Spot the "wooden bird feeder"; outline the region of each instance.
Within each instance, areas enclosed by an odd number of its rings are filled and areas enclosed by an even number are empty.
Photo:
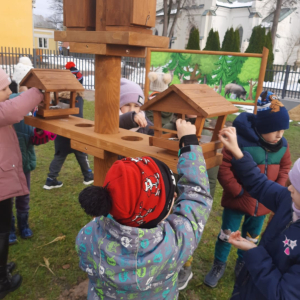
[[[46,119],[53,118],[58,118],[67,117],[70,115],[79,113],[79,108],[75,108],[76,93],[84,91],[83,87],[75,77],[69,70],[36,69],[32,69],[24,78],[21,82],[19,86],[25,86],[29,88],[35,87],[45,92],[44,102],[38,108],[37,115]],[[58,92],[70,92],[70,108],[55,108],[59,101],[58,96]],[[53,92],[55,96],[54,102],[55,103],[51,104],[51,100],[50,93]]]
[[[196,134],[203,149],[204,156],[206,159],[214,157],[217,162],[217,150],[222,148],[222,143],[219,141],[218,136],[219,131],[224,127],[227,115],[238,112],[237,108],[223,97],[221,96],[211,88],[204,84],[200,85],[190,84],[180,84],[170,86],[167,90],[161,93],[152,100],[142,106],[142,110],[149,110],[153,111],[154,123],[154,137],[150,137],[149,142],[150,146],[156,146],[165,149],[174,154],[178,153],[179,147],[179,142],[177,138],[177,131],[162,128],[161,112],[167,111],[172,112],[178,115],[183,119],[185,119],[186,115],[197,115],[195,124],[196,128]],[[204,126],[206,118],[211,118],[214,117],[218,117],[215,128],[205,128]],[[211,138],[207,136],[200,136],[203,129],[213,130],[213,134]]]
[[[68,30],[95,31],[97,21],[105,25],[101,30],[112,31],[136,31],[148,34],[152,34],[151,27],[155,27],[156,13],[156,0],[101,0],[97,6],[97,0],[64,0],[64,24]],[[102,14],[101,16],[96,16],[97,7],[100,7]]]
[[[82,53],[95,54],[95,121],[86,120],[72,116],[68,117],[67,123],[65,119],[47,120],[41,118],[25,117],[27,124],[71,138],[71,147],[94,156],[94,163],[95,185],[101,186],[110,167],[118,159],[118,155],[135,157],[140,156],[151,156],[163,161],[176,173],[178,157],[167,152],[164,145],[160,144],[156,147],[149,147],[149,136],[119,128],[119,111],[121,68],[121,58],[125,56],[132,57],[146,57],[146,48],[169,48],[169,38],[153,35],[150,28],[155,26],[156,12],[156,0],[64,0],[64,13],[67,31],[55,31],[55,41],[70,42],[70,51]],[[184,87],[174,86],[148,103],[143,107],[155,110],[155,136],[152,141],[153,145],[162,138],[163,132],[158,112],[163,111],[185,114],[196,114],[198,118],[196,124],[199,137],[206,117],[215,116],[219,117],[212,141],[211,157],[206,159],[207,168],[211,168],[221,163],[222,155],[215,155],[217,145],[217,130],[223,126],[227,114],[238,111],[230,103],[207,87],[202,85],[185,85]],[[60,71],[54,75],[53,71],[40,70],[39,75],[35,69],[24,81],[27,86],[35,86],[48,92],[66,90],[68,84],[75,82],[66,73],[59,79],[57,75],[64,71]],[[47,117],[49,99],[40,114]],[[167,146],[168,150],[178,148],[178,142],[171,141],[175,145],[173,148]],[[72,91],[81,91],[76,86]],[[177,132],[167,132],[173,135]],[[165,135],[163,141],[168,141]]]

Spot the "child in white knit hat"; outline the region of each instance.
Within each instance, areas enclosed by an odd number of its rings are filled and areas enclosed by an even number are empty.
[[[152,99],[160,93],[166,90],[171,82],[172,78],[170,74],[158,72],[151,72],[147,75],[150,81],[150,89],[151,93],[148,98],[150,100]],[[163,126],[171,121],[173,114],[174,113],[166,112],[161,112],[162,120],[162,124]],[[151,111],[146,111],[146,115],[149,119],[149,120],[153,122],[153,112]]]

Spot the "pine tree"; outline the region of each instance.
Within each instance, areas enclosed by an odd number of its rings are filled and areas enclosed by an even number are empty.
[[[240,38],[239,29],[236,29],[234,32],[234,38],[235,36],[234,41],[235,49],[234,49],[235,51],[233,52],[240,52]]]
[[[266,38],[265,32],[265,28],[264,28],[260,26],[257,26],[253,28],[249,43],[248,47],[245,52],[248,53],[262,53],[264,45],[265,45],[265,36]]]
[[[242,84],[238,77],[241,72],[244,63],[247,59],[247,57],[236,56],[232,56],[231,58],[230,56],[230,61],[227,61],[227,65],[229,66],[230,70],[229,80],[227,81],[239,84]]]
[[[186,49],[193,50],[200,50],[200,44],[199,31],[198,29],[194,29],[191,33],[189,37],[188,43]]]
[[[206,45],[204,49],[205,50],[215,50],[213,49],[212,49],[212,45],[214,37],[214,32],[212,28],[209,32],[209,34],[207,38]]]
[[[265,75],[265,81],[269,81],[272,82],[273,80],[273,68],[274,56],[272,42],[272,38],[271,31],[269,31],[266,36],[265,39],[265,45],[264,45],[268,50],[269,48],[269,52],[267,64],[267,71]]]
[[[212,47],[214,51],[220,51],[221,47],[220,49],[220,40],[218,31],[214,31],[214,36],[213,40]]]
[[[222,46],[221,50],[224,51],[228,51],[229,53],[230,49],[230,29],[227,29],[227,30],[224,37],[222,44]]]

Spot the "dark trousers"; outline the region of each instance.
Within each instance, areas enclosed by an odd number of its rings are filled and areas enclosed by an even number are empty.
[[[28,213],[29,209],[30,209],[29,205],[30,199],[30,194],[26,194],[28,195],[19,196],[15,198],[15,203],[17,212],[24,213]],[[24,173],[26,178],[27,184],[27,185],[30,192],[30,172],[26,173]]]
[[[67,157],[69,153],[56,152],[54,156],[54,158],[51,163],[49,169],[48,177],[53,178],[54,178],[58,177],[59,173],[60,172],[64,162]],[[76,150],[72,150],[72,153],[74,153],[79,164],[82,172],[83,176],[85,176],[91,173],[91,171],[88,160],[88,155],[85,153]]]
[[[9,244],[9,236],[11,224],[12,208],[12,200],[11,198],[6,200],[0,201],[0,279],[5,278],[6,276],[6,268],[8,256]]]

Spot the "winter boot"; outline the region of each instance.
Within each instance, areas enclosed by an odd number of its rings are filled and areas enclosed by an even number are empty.
[[[9,245],[12,245],[16,243],[17,241],[16,233],[15,222],[15,218],[13,214],[11,222],[11,229],[9,237]]]
[[[178,277],[178,290],[182,290],[186,288],[190,280],[192,279],[193,275],[192,271],[192,267],[190,266],[187,267],[183,266],[180,271]]]
[[[226,267],[226,263],[224,263],[216,259],[215,258],[212,268],[208,274],[206,276],[204,282],[206,285],[213,288],[217,286],[218,282],[222,277],[224,274]]]
[[[4,299],[4,298],[8,293],[12,292],[16,289],[21,285],[22,279],[20,275],[16,275],[12,276],[11,275],[7,270],[9,267],[9,265],[7,265],[7,261],[9,244],[9,232],[5,233],[1,233],[0,236],[0,299]]]
[[[7,294],[14,291],[18,288],[19,288],[22,282],[22,277],[18,274],[12,276],[10,273],[7,273],[6,277],[0,278],[0,299],[4,299]]]
[[[236,260],[235,271],[234,269],[235,274],[235,278],[237,279],[245,263],[243,260],[238,259]]]
[[[83,184],[88,185],[92,184],[94,181],[94,176],[92,172],[84,176],[84,179]]]
[[[33,233],[29,227],[28,222],[28,213],[23,213],[17,212],[17,219],[19,232],[21,236],[21,238],[26,239],[28,239],[32,237],[33,235]]]
[[[62,182],[57,180],[56,178],[52,178],[48,177],[44,186],[43,187],[44,189],[49,190],[53,189],[54,188],[59,188],[63,186],[63,183]]]

